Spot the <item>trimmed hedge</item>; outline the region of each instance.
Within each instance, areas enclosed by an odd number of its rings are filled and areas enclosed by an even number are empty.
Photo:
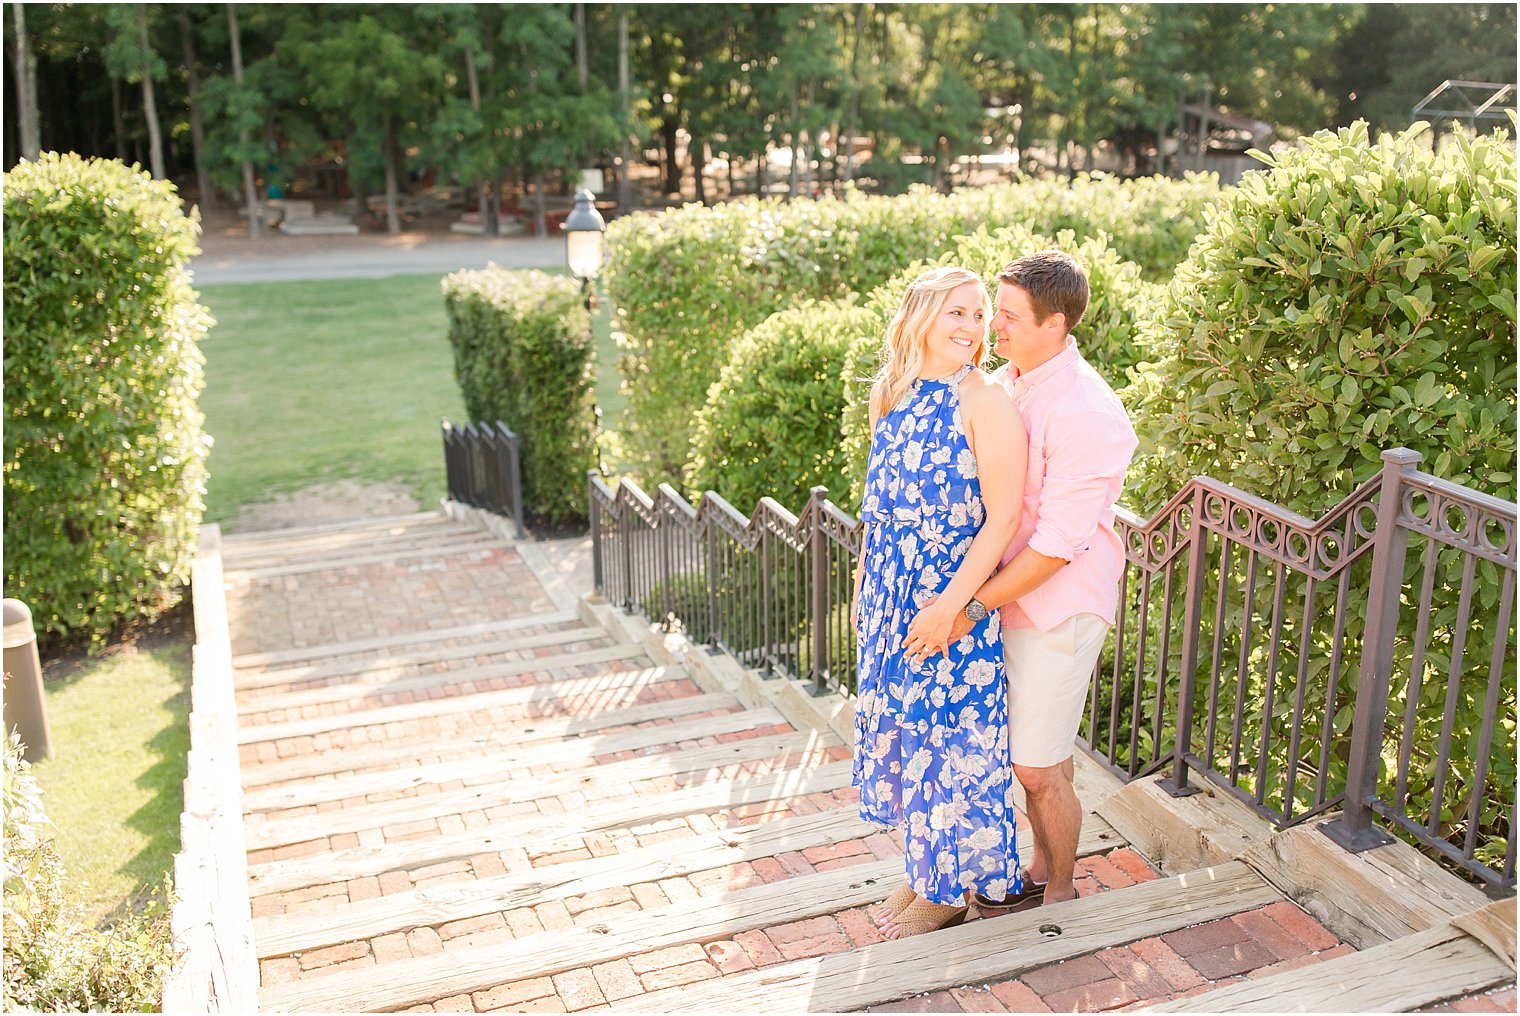
[[[1081,241],[1069,230],[1049,240],[1020,225],[954,238],[951,249],[935,260],[916,263],[871,294],[864,304],[876,320],[869,338],[852,346],[846,354],[844,412],[835,439],[842,452],[849,489],[847,504],[853,510],[860,502],[869,451],[868,402],[870,379],[876,372],[886,325],[899,305],[909,282],[923,271],[941,264],[961,265],[982,275],[995,299],[997,272],[1015,257],[1051,246],[1074,255],[1087,269],[1091,294],[1087,311],[1073,332],[1083,356],[1118,390],[1128,383],[1129,371],[1146,353],[1143,334],[1145,318],[1154,313],[1162,288],[1142,278],[1138,266],[1122,259],[1101,234]],[[990,364],[993,368],[1003,362],[994,356]]]
[[[183,214],[172,185],[117,162],[46,153],[34,162],[23,162],[4,176],[5,472],[6,594],[26,600],[50,642],[86,636],[98,644],[115,624],[158,612],[175,601],[188,578],[202,512],[208,444],[197,399],[203,385],[203,358],[197,344],[213,322],[191,288],[186,264],[197,252],[198,223]]]
[[[848,489],[844,455],[838,437],[845,396],[844,368],[848,349],[882,332],[876,315],[849,299],[832,302],[808,301],[775,314],[743,335],[735,344],[698,417],[692,448],[691,487],[697,491],[715,489],[742,511],[751,511],[762,497],[770,495],[792,511],[801,511],[813,485],[825,485],[836,499]]]
[[[1512,500],[1516,487],[1516,159],[1512,141],[1493,136],[1447,144],[1438,156],[1411,131],[1370,141],[1364,122],[1334,133],[1320,131],[1301,148],[1271,159],[1272,172],[1249,173],[1200,237],[1166,293],[1155,338],[1155,361],[1140,371],[1128,397],[1145,453],[1131,473],[1132,504],[1153,509],[1193,475],[1205,473],[1285,506],[1312,514],[1345,495],[1381,466],[1379,450],[1401,444],[1425,453],[1425,470]]]
[[[1069,228],[1080,238],[1106,232],[1114,249],[1151,277],[1164,277],[1183,256],[1220,190],[1209,174],[1182,180],[1118,181],[1110,178],[1040,181],[940,195],[919,187],[898,197],[869,197],[855,193],[843,199],[792,202],[746,199],[710,208],[692,204],[657,216],[632,216],[617,220],[608,229],[609,259],[603,282],[616,307],[615,324],[624,352],[619,366],[632,391],[623,435],[634,469],[656,479],[679,477],[687,469],[694,414],[728,357],[714,354],[775,312],[806,299],[833,300],[872,290],[920,259],[936,257],[949,248],[951,238],[987,225],[1018,223],[1051,235]]]
[[[492,266],[482,270],[460,271],[442,281],[448,317],[448,337],[454,352],[455,373],[471,420],[486,422],[504,421],[519,437],[525,512],[532,518],[553,524],[578,523],[586,518],[585,476],[597,462],[591,322],[579,286],[570,278],[537,271],[511,271]]]

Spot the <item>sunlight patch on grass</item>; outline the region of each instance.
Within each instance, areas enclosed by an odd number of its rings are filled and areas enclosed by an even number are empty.
[[[66,893],[95,921],[113,914],[144,890],[157,890],[179,847],[179,824],[189,741],[188,722],[189,639],[148,649],[130,647],[62,666],[45,666],[45,691],[54,756],[35,765],[33,771],[43,792],[43,807],[54,827],[49,831],[64,865]]]

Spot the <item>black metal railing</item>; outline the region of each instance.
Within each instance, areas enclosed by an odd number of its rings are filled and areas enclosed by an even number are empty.
[[[1418,454],[1400,448],[1384,453],[1385,469],[1316,521],[1208,478],[1195,478],[1147,521],[1119,508],[1116,522],[1127,556],[1118,617],[1097,668],[1080,740],[1086,751],[1126,781],[1170,768],[1169,790],[1189,794],[1193,772],[1220,785],[1281,828],[1342,808],[1325,832],[1353,850],[1388,841],[1372,824],[1374,815],[1492,886],[1515,885],[1515,505],[1415,471]],[[815,488],[800,518],[767,497],[749,519],[710,491],[697,510],[665,484],[653,500],[626,480],[615,493],[593,473],[589,489],[597,589],[611,601],[663,621],[679,620],[694,640],[719,644],[744,662],[846,691],[853,690],[855,646],[847,615],[861,526]]]
[[[524,538],[522,484],[517,436],[500,421],[493,424],[470,423],[458,428],[446,419],[441,424],[449,499],[511,518],[518,538]]]
[[[815,487],[800,518],[769,498],[763,498],[752,517],[746,517],[720,496],[708,491],[697,509],[665,483],[652,498],[627,479],[613,492],[594,471],[590,477],[590,518],[596,588],[611,602],[667,623],[678,621],[692,640],[719,645],[747,665],[812,681],[817,689],[853,689],[856,645],[848,616],[854,563],[859,551],[861,524],[827,500],[825,488]]]

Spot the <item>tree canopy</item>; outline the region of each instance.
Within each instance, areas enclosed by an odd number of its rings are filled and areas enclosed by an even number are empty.
[[[1178,124],[1180,106],[1205,93],[1217,110],[1269,123],[1285,138],[1364,117],[1376,128],[1402,128],[1412,104],[1446,78],[1513,79],[1515,10],[1506,4],[807,4],[457,4],[31,4],[5,21],[6,61],[16,87],[6,90],[5,164],[12,166],[28,146],[122,157],[242,202],[239,174],[246,162],[267,188],[285,189],[298,166],[325,159],[358,197],[385,188],[391,228],[396,228],[396,194],[409,174],[433,173],[501,202],[501,192],[541,194],[544,179],[569,181],[576,166],[601,165],[616,176],[625,139],[659,163],[668,194],[691,175],[699,200],[724,167],[750,166],[748,187],[796,195],[862,177],[884,191],[920,181],[950,188],[965,157],[1038,147],[1068,173],[1087,169],[1098,146],[1152,147]],[[628,53],[628,79],[619,81],[619,50]],[[233,66],[232,43],[241,44],[242,74]]]

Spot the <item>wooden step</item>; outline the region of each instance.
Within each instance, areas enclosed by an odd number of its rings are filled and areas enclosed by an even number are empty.
[[[881,828],[861,820],[851,807],[801,817],[778,819],[598,858],[406,892],[310,912],[256,919],[255,938],[261,959],[427,925],[436,925],[590,893],[607,888],[677,877],[790,851],[864,838]],[[814,916],[881,900],[903,879],[902,859],[868,862],[703,898],[712,913],[693,925],[689,911],[681,906],[628,915],[634,926],[610,959],[661,946],[638,943],[649,932],[641,918],[680,915],[658,925],[665,944],[729,937],[742,931]],[[1108,824],[1090,814],[1085,819],[1077,852],[1084,856],[1113,850],[1124,843]],[[546,948],[536,961],[546,973],[587,964],[584,954],[554,954]],[[1032,838],[1027,829],[1019,830],[1020,851],[1032,850]],[[494,978],[471,985],[476,988],[502,983],[499,967]],[[863,897],[842,902],[844,893],[863,890]]]
[[[250,788],[365,771],[379,767],[420,765],[432,757],[452,758],[463,762],[488,752],[498,752],[504,765],[518,765],[528,762],[550,765],[626,751],[635,751],[788,722],[774,708],[725,712],[739,708],[739,701],[731,695],[713,694],[684,697],[586,716],[536,718],[527,726],[468,733],[425,741],[400,741],[350,746],[263,763],[243,764],[243,786]],[[675,718],[675,722],[610,734],[598,733],[601,729]],[[710,712],[717,714],[680,721],[679,716]]]
[[[529,776],[521,767],[542,765],[539,757],[517,755],[517,766],[504,762],[501,755],[489,755],[467,761],[453,760],[408,770],[397,770],[275,788],[244,794],[244,812],[263,812],[289,809],[459,781],[476,791],[496,787],[514,803],[591,789],[628,788],[639,782],[663,776],[688,776],[737,764],[785,756],[792,752],[820,750],[842,744],[837,737],[795,732],[740,740],[708,747],[668,752],[570,771],[551,777]]]
[[[924,992],[1017,977],[1028,971],[1264,906],[1281,897],[1246,864],[1234,862],[991,920],[978,920],[928,935],[870,945],[853,951],[782,964],[637,996],[614,1005],[615,1010],[645,1012],[843,1012],[879,1005]],[[1041,931],[1049,926],[1060,929],[1054,936]]]
[[[537,933],[515,941],[478,947],[439,963],[435,957],[418,958],[293,982],[260,991],[261,1008],[272,1011],[322,1011],[344,1003],[359,1011],[390,1011],[500,984],[506,978],[521,980],[598,964],[657,949],[729,938],[742,932],[817,917],[882,901],[904,877],[901,859],[868,862],[708,896],[638,912],[614,915],[597,925]],[[1102,822],[1106,835],[1085,829],[1078,850],[1084,855],[1113,849],[1115,834]],[[562,898],[590,891],[574,881],[554,888],[546,898]],[[626,880],[607,884],[632,884],[668,876],[631,869]],[[780,1004],[770,1008],[774,1011],[838,1011]],[[708,867],[766,855],[745,851]],[[857,831],[841,840],[866,835],[877,827],[860,822]],[[806,821],[799,819],[767,823],[754,829],[758,833],[766,827]],[[553,877],[560,864],[530,874]],[[1032,841],[1021,831],[1020,850],[1032,849]],[[987,924],[1000,929],[1015,917],[1004,917]],[[684,853],[665,862],[686,868]],[[774,842],[799,843],[788,837]],[[815,823],[824,816],[806,816]]]
[[[239,715],[246,716],[289,710],[298,710],[306,706],[345,705],[361,708],[366,701],[406,692],[458,687],[471,683],[591,665],[616,663],[629,660],[649,661],[642,648],[622,643],[583,651],[495,663],[466,669],[438,671],[388,678],[382,673],[363,675],[357,680],[314,688],[271,692],[239,702]],[[540,686],[549,686],[564,678],[535,682]]]
[[[231,554],[226,561],[228,569],[235,572],[249,571],[305,557],[334,557],[358,553],[373,554],[402,552],[444,542],[456,542],[467,537],[479,539],[483,532],[467,526],[442,527],[436,526],[417,529],[393,528],[387,531],[367,530],[344,530],[322,537],[294,541],[272,542],[265,545],[244,548]]]
[[[580,625],[536,634],[484,640],[466,638],[461,645],[421,648],[376,658],[356,659],[351,656],[317,664],[265,670],[243,671],[234,678],[240,702],[253,701],[260,693],[290,685],[338,677],[352,677],[355,683],[376,683],[391,675],[398,675],[406,668],[481,656],[488,656],[612,638],[603,628]],[[409,643],[443,641],[430,634]]]
[[[1358,952],[1340,956],[1315,965],[1227,985],[1205,993],[1156,1006],[1157,1012],[1396,1012],[1413,1010],[1515,981],[1514,959],[1505,960],[1457,926],[1455,920]],[[1490,905],[1508,908],[1508,942],[1511,953],[1515,939],[1514,899]]]
[[[822,792],[830,792],[850,786],[851,762],[846,761],[727,781],[718,781],[665,793],[601,801],[593,811],[580,814],[525,816],[515,823],[519,844],[528,844],[546,852],[561,840],[578,842],[585,833],[650,823],[670,818]],[[361,832],[391,824],[494,808],[514,803],[521,790],[493,785],[359,806],[289,819],[247,822],[244,839],[249,850],[291,845],[344,832]]]
[[[488,534],[463,536],[459,539],[391,553],[387,552],[322,558],[293,556],[288,563],[231,569],[230,581],[256,581],[347,568],[386,564],[429,558],[446,558],[497,550],[503,547],[501,541]]]
[[[467,528],[440,511],[367,518],[356,518],[297,527],[236,533],[222,536],[222,550],[224,557],[233,556],[246,550],[267,545],[325,538],[337,534],[360,532],[386,532],[400,530],[422,531],[433,528]]]
[[[309,661],[395,648],[409,647],[422,643],[453,640],[521,630],[525,628],[566,624],[579,621],[578,615],[569,611],[550,611],[497,621],[444,628],[425,629],[386,636],[247,654],[234,657],[233,666],[240,669],[267,668],[304,664]],[[237,680],[239,688],[245,687],[240,674]]]
[[[618,671],[591,677],[562,680],[543,685],[529,685],[495,691],[452,696],[407,704],[377,707],[344,713],[239,728],[238,744],[249,744],[402,722],[421,718],[546,702],[583,705],[588,696],[600,696],[601,701],[591,704],[605,710],[616,708],[652,684],[686,679],[687,672],[681,667],[655,667]],[[576,711],[590,712],[588,707]]]
[[[806,816],[771,819],[757,824],[684,838],[675,852],[665,843],[511,874],[492,890],[496,899],[507,899],[513,885],[522,891],[508,900],[517,906],[576,896],[607,888],[686,875],[716,867],[868,836],[877,829],[859,819],[855,809],[837,808]],[[373,847],[350,848],[320,855],[249,866],[250,896],[257,896],[373,875],[526,846],[515,832],[516,824],[511,820],[464,833]]]

